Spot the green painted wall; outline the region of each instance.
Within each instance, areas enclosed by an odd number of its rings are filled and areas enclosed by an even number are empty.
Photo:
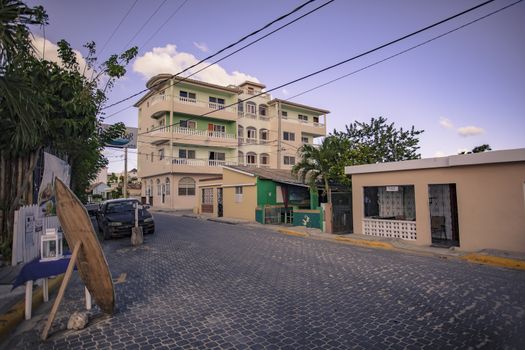
[[[257,177],[257,205],[262,207],[265,205],[276,205],[276,183],[271,180],[262,180]]]
[[[236,122],[202,117],[196,117],[192,115],[188,115],[179,113],[174,113],[174,123],[180,123],[181,120],[186,120],[190,119],[196,122],[196,130],[207,131],[208,129],[208,124],[211,123],[218,125],[225,125],[226,133],[234,135],[238,134],[237,133],[237,129]]]
[[[262,224],[264,224],[264,210],[260,208],[256,208],[256,214],[255,212],[256,221]]]
[[[319,196],[317,190],[310,190],[310,209],[317,209],[319,206]]]
[[[315,213],[309,212],[303,212],[300,210],[294,210],[293,217],[293,225],[296,226],[305,226],[303,221],[307,216],[309,220],[308,224],[307,222],[307,227],[312,228],[321,228],[322,222],[322,216],[320,212],[321,211]]]
[[[211,89],[207,89],[206,87],[202,87],[189,85],[182,83],[175,86],[175,96],[177,97],[180,95],[180,91],[192,92],[196,94],[196,99],[199,101],[208,102],[210,96],[221,98],[225,99],[225,105],[231,104],[237,102],[237,94],[233,93],[229,93],[225,91],[219,91]]]

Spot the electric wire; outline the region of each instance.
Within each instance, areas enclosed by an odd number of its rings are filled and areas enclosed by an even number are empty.
[[[150,16],[143,24],[139,29],[132,37],[123,47],[122,51],[125,51],[126,49],[141,32],[144,28],[151,20],[157,13],[160,9],[167,1],[168,0],[164,0],[156,9]]]
[[[119,23],[115,28],[109,37],[104,44],[102,48],[99,53],[99,55],[101,55],[105,49],[107,45],[111,40],[118,30],[122,24],[128,16],[135,6],[137,4],[138,0],[135,0],[134,2],[125,14],[124,16]]]
[[[281,21],[290,16],[294,13],[299,11],[307,5],[318,0],[309,0],[287,13],[273,20],[262,27],[245,36],[233,43],[225,47],[194,64],[175,74],[172,74],[170,78],[163,79],[150,87],[152,88],[164,83],[170,79],[183,73],[218,55],[227,50],[235,46],[253,36],[259,33],[277,22]],[[103,110],[114,106],[126,101],[143,93],[150,90],[150,88],[146,88],[114,103],[109,105],[102,108]]]

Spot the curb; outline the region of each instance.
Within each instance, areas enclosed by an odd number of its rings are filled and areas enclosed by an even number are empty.
[[[469,262],[481,264],[490,265],[501,267],[510,268],[514,269],[525,270],[525,261],[521,260],[500,257],[488,255],[479,254],[470,254],[460,257],[460,258]]]
[[[3,342],[7,337],[21,322],[25,320],[25,298],[13,305],[4,315],[0,315],[0,342]],[[33,293],[32,300],[32,309],[34,310],[43,303],[43,292],[42,287],[38,287]],[[64,275],[62,274],[53,279],[50,279],[48,283],[48,289],[50,294],[60,285],[63,279]]]
[[[308,237],[309,235],[305,233],[295,231],[287,229],[278,229],[278,232],[281,233],[288,235],[300,237]]]
[[[339,237],[339,236],[334,239],[336,241],[347,243],[354,245],[363,246],[382,249],[391,250],[395,249],[395,247],[391,244],[386,242],[372,241],[363,240],[344,237]]]

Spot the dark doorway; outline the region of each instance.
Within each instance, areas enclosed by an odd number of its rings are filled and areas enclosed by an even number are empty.
[[[434,185],[429,185],[429,198],[430,220],[432,244],[434,246],[443,247],[460,246],[458,218],[457,197],[456,184],[436,184]]]
[[[352,192],[332,192],[332,210],[333,214],[332,225],[332,229],[333,233],[352,233],[353,231],[352,201]]]
[[[218,209],[218,217],[223,217],[223,190],[222,188],[218,188],[217,191]]]

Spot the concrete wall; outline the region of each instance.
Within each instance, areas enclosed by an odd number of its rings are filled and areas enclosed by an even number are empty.
[[[225,168],[223,170],[223,200],[224,216],[227,217],[255,221],[255,210],[257,206],[257,192],[256,177],[229,170]],[[235,186],[243,186],[243,192],[242,199],[239,200],[235,194]]]
[[[405,185],[415,185],[417,238],[416,245],[431,245],[429,198],[429,190],[428,185],[456,183],[460,247],[464,250],[498,249],[525,253],[525,162],[514,163],[462,166],[447,168],[426,169],[352,175],[354,232],[363,233],[362,220],[364,216],[363,197],[363,187],[370,186]]]

